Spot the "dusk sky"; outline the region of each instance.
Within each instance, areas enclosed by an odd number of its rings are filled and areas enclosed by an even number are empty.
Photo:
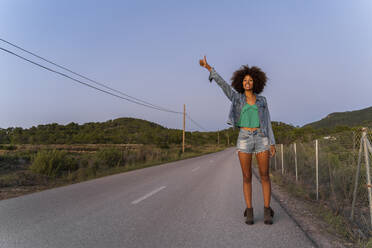
[[[229,83],[233,72],[242,65],[259,66],[265,71],[269,79],[266,87],[262,93],[267,98],[272,121],[280,121],[299,126],[321,119],[330,113],[356,110],[372,106],[372,0],[268,1],[143,1],[139,0],[133,1],[31,1],[1,0],[0,5],[0,38],[11,42],[70,69],[132,96],[175,111],[183,111],[183,104],[186,104],[186,112],[198,123],[209,132],[230,127],[226,123],[230,106],[230,102],[216,83],[208,80],[209,72],[197,62],[205,55],[209,64]],[[182,128],[182,115],[155,110],[110,96],[38,67],[0,50],[0,128],[17,127],[27,128],[41,124],[53,123],[66,124],[71,123],[101,122],[122,117],[130,117],[144,119],[171,128]],[[0,46],[54,69],[62,70],[0,41]],[[186,118],[186,129],[190,131],[201,130]]]

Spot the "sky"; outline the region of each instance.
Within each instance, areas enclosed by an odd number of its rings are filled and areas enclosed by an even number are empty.
[[[372,2],[368,0],[350,0],[222,1],[141,1],[100,1],[0,0],[0,37],[21,47],[126,94],[174,111],[182,112],[185,103],[187,113],[199,126],[186,119],[186,131],[215,131],[231,127],[226,123],[231,103],[216,83],[208,80],[209,72],[198,64],[205,54],[208,62],[229,84],[232,73],[244,65],[260,67],[268,77],[267,85],[262,93],[267,99],[272,121],[279,121],[298,126],[322,119],[330,113],[357,110],[372,106],[372,14]],[[0,50],[0,128],[17,127],[28,128],[42,124],[57,123],[64,125],[70,123],[102,122],[122,117],[137,118],[157,123],[165,127],[182,129],[182,115],[151,109],[98,91],[36,66]],[[60,69],[0,41],[0,46],[34,61],[65,73]]]

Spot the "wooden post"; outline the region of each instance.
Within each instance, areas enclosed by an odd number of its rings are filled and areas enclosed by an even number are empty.
[[[182,151],[184,154],[185,142],[185,105],[184,103],[184,107],[183,120],[183,140],[182,147]]]
[[[218,146],[219,144],[219,129],[217,133],[218,135]]]
[[[274,158],[275,170],[277,170],[277,159],[276,158],[277,152],[275,152]]]
[[[316,200],[318,200],[318,139],[316,139],[315,149],[316,151]]]
[[[358,157],[357,171],[356,174],[354,187],[353,196],[352,207],[351,211],[350,220],[353,220],[354,214],[355,204],[356,200],[357,190],[359,180],[359,176],[360,172],[361,161],[363,146],[363,135],[360,140],[360,145]]]
[[[283,150],[283,144],[281,144],[281,160],[282,170],[282,174],[284,174],[284,165]]]
[[[294,149],[295,163],[295,167],[296,181],[298,181],[298,176],[297,161],[297,156],[296,147],[296,143],[294,143]]]
[[[229,138],[229,134],[227,132],[227,141],[228,147],[230,145]]]
[[[364,150],[365,162],[367,178],[367,185],[371,185],[370,173],[369,162],[369,154],[367,146],[367,135],[366,128],[363,128],[362,131],[363,131],[362,135],[363,139],[363,146]],[[371,225],[372,227],[372,194],[371,187],[367,187],[368,191],[368,195],[370,211]]]
[[[367,134],[366,136],[366,140],[365,138],[367,145],[367,147],[370,153],[372,154],[372,146],[369,141],[368,138]]]

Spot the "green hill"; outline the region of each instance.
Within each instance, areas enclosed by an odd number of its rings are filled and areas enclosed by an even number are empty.
[[[72,122],[66,125],[61,125],[56,123],[34,126],[30,128],[26,129],[19,127],[11,127],[4,129],[0,128],[0,144],[154,144],[166,147],[172,144],[180,144],[182,141],[182,129],[170,129],[150,121],[133,118],[119,118],[114,120],[109,120],[105,122],[92,122],[81,124],[82,125]],[[372,106],[361,110],[331,113],[326,117],[318,121],[307,124],[301,127],[297,127],[281,122],[272,122],[273,129],[277,143],[289,143],[295,140],[308,141],[321,136],[348,130],[352,127],[361,126],[372,127]],[[185,136],[188,144],[197,144],[199,145],[217,143],[218,137],[218,132],[201,132],[197,131],[191,132],[186,131]],[[229,142],[233,145],[236,141],[239,130],[234,130],[230,128],[219,131],[220,144]]]
[[[316,129],[321,128],[333,128],[337,126],[349,126],[347,127],[361,126],[372,127],[372,106],[364,109],[352,111],[339,112],[335,112],[328,115],[324,118],[318,121],[307,124],[302,127],[311,127]]]
[[[30,128],[26,129],[19,127],[12,127],[5,129],[0,129],[0,144],[109,144],[154,144],[166,146],[170,144],[180,144],[182,141],[182,129],[173,129],[167,128],[153,122],[145,120],[133,118],[119,118],[114,120],[110,120],[105,122],[93,122],[85,123],[80,125],[76,123],[72,122],[66,125],[61,125],[56,123],[34,126]],[[217,132],[190,132],[186,131],[185,134],[188,144],[199,144],[216,143],[217,139]],[[231,128],[219,131],[220,143],[226,143],[228,134],[232,139],[229,141],[233,141],[233,137],[237,135]]]

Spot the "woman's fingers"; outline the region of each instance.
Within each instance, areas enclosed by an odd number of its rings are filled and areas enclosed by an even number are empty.
[[[275,147],[271,147],[270,149],[271,151],[270,152],[272,158],[274,156],[276,151]]]
[[[206,66],[206,62],[205,59],[200,59],[199,62],[201,66],[205,67]]]
[[[205,66],[204,61],[200,59],[199,61],[200,65],[204,67]]]
[[[201,59],[200,58],[199,63],[201,66],[206,68],[207,65],[206,56],[204,55],[203,59]]]

